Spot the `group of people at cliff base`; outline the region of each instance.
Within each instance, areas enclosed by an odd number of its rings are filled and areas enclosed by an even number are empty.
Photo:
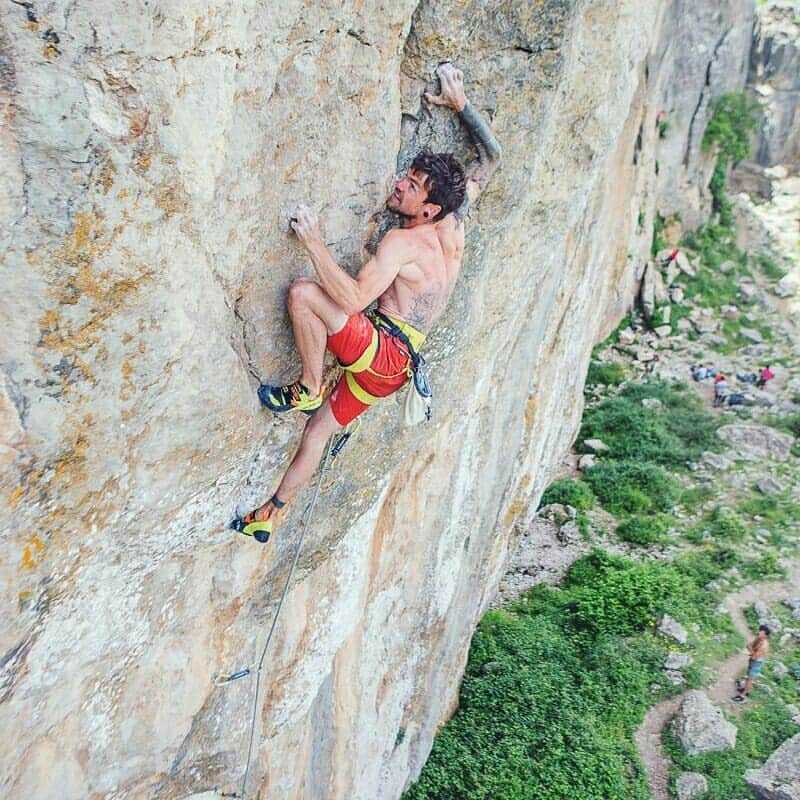
[[[714,388],[714,399],[713,403],[714,407],[726,405],[734,406],[745,404],[747,397],[746,393],[742,391],[729,392],[729,383],[728,378],[722,371],[718,371],[712,363],[692,365],[691,370],[692,377],[697,382],[708,380],[713,380]],[[774,379],[775,375],[769,364],[760,368],[758,373],[736,374],[737,382],[754,385],[760,389],[764,388],[770,380]]]

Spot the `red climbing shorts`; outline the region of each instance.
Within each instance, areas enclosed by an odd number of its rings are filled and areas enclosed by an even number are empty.
[[[402,343],[378,328],[378,348],[367,371],[352,373],[351,377],[366,393],[380,398],[388,396],[400,389],[407,381],[410,358]],[[353,364],[365,351],[371,343],[376,328],[363,312],[349,317],[344,328],[327,338],[327,349],[336,355],[342,365]],[[331,410],[339,425],[345,426],[370,407],[356,397],[347,382],[347,373],[344,373],[329,397]]]

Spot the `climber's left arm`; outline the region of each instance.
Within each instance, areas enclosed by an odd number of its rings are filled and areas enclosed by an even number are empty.
[[[437,68],[437,74],[440,80],[441,95],[424,94],[426,101],[434,105],[445,106],[457,112],[462,123],[466,128],[477,152],[478,158],[467,165],[465,170],[467,181],[467,193],[469,200],[474,201],[487,186],[491,177],[499,165],[502,153],[501,147],[493,133],[489,124],[467,99],[463,82],[463,73],[450,62],[443,62]]]

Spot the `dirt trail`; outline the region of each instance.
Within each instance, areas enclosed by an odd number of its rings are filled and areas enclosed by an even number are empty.
[[[663,751],[661,739],[663,729],[676,713],[686,694],[682,694],[660,701],[648,711],[634,738],[640,758],[647,771],[651,800],[669,800],[668,790],[670,761]],[[760,600],[770,604],[800,592],[800,565],[795,565],[789,577],[782,581],[750,585],[728,596],[724,602],[736,630],[749,640],[755,634],[749,630],[743,611]],[[732,702],[735,678],[744,672],[747,655],[741,652],[734,654],[718,665],[716,682],[704,690],[712,702],[723,707],[728,713],[736,713],[741,707]]]

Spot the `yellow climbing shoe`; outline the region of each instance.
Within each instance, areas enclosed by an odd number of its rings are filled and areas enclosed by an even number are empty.
[[[262,404],[271,410],[278,413],[294,410],[301,411],[309,416],[314,413],[321,407],[323,400],[322,392],[313,398],[309,393],[308,389],[298,381],[285,386],[274,386],[266,384],[261,384],[258,390],[258,396]]]

